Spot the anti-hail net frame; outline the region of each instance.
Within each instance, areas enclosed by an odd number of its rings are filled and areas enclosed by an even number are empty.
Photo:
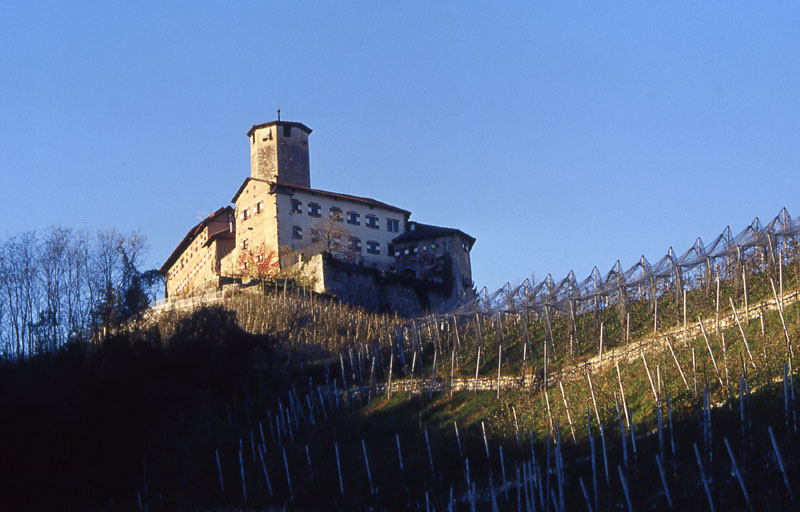
[[[665,293],[678,293],[684,289],[694,289],[710,285],[716,279],[740,278],[744,261],[753,261],[762,269],[774,268],[781,256],[784,264],[799,258],[800,219],[794,220],[784,207],[769,223],[763,226],[758,218],[734,236],[729,226],[710,243],[705,245],[699,237],[686,251],[679,255],[670,248],[665,256],[652,264],[643,256],[627,270],[623,270],[619,261],[604,275],[595,267],[585,279],[578,281],[573,271],[558,282],[549,275],[538,284],[529,278],[517,286],[506,285],[490,294],[484,287],[475,300],[455,307],[436,316],[447,317],[481,314],[492,315],[502,312],[536,311],[548,314],[554,311],[575,314],[613,304],[625,304],[631,300],[648,299],[652,301]]]

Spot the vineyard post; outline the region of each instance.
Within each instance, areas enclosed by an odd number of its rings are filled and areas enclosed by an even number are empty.
[[[501,379],[501,375],[502,353],[502,342],[498,346],[498,359],[497,382],[497,398],[499,399],[500,395]]]
[[[630,312],[626,312],[626,344],[629,344],[631,340],[630,333]]]
[[[598,494],[597,472],[595,440],[591,431],[591,418],[589,409],[587,406],[587,430],[590,443],[591,462],[593,481],[594,504],[596,510],[599,510],[598,501],[599,501]]]
[[[687,329],[687,291],[685,288],[683,291],[683,330],[685,343],[688,342]]]
[[[603,346],[604,330],[604,324],[602,321],[600,327],[599,349],[599,362],[602,367]]]
[[[646,358],[642,349],[640,347],[640,352],[644,365],[648,378],[654,397],[655,403],[658,408],[659,405],[659,397],[650,372],[649,369]]]
[[[565,392],[562,383],[559,379],[559,385],[564,403],[568,421],[574,443],[577,444],[576,436],[575,433],[568,404]],[[516,421],[516,412],[515,414],[515,423]]]
[[[615,392],[614,396],[616,409],[618,417],[618,421],[620,426],[620,438],[622,446],[623,458],[624,464],[627,470],[628,464],[628,458],[627,445],[625,423],[622,418],[622,415],[620,409],[619,402],[617,398],[617,394]]]
[[[782,325],[786,341],[786,351],[789,367],[789,372],[793,374],[793,353],[791,341],[789,335],[784,316],[782,307],[776,293],[774,281],[770,277],[770,281],[775,299],[777,308]]]
[[[632,512],[633,508],[630,499],[629,492],[627,482],[623,474],[621,467],[618,464],[618,472],[623,488],[624,494],[627,504],[628,512]]]
[[[783,459],[780,452],[771,426],[768,426],[768,431],[779,467],[783,477],[783,480],[791,499],[793,502],[794,498],[790,484],[788,480],[784,464]]]
[[[627,404],[624,389],[622,382],[621,377],[618,361],[615,361],[615,366],[618,379],[618,385],[619,383],[621,397],[624,410],[627,410]],[[626,414],[625,420],[627,425],[630,429],[630,424]]]
[[[672,502],[668,487],[667,485],[665,472],[663,467],[662,460],[657,454],[655,457],[661,479],[662,485],[665,492],[665,496],[667,500],[669,509],[672,509]]]
[[[734,304],[731,298],[729,296],[729,301],[733,310],[734,316],[741,335],[742,335],[749,358],[754,369],[757,369],[751,352],[749,346],[748,342],[741,324],[739,320],[738,313]]]
[[[338,472],[340,491],[341,495],[344,496],[343,485],[343,481],[341,468],[339,452],[338,445],[335,441],[334,445],[335,447],[335,453]]]
[[[551,411],[547,389],[544,390],[544,395],[546,403],[546,408],[548,416],[550,429],[550,433],[554,431],[554,425],[552,416]]]
[[[681,377],[686,387],[688,393],[691,391],[688,385],[688,383],[684,373],[677,358],[672,345],[670,341],[670,337],[668,335],[665,339],[667,343],[674,361],[679,371]],[[624,393],[623,395],[623,402],[624,400]]]
[[[715,372],[722,388],[725,389],[725,386],[722,379],[719,369],[712,351],[708,337],[706,333],[702,319],[698,316],[698,321],[701,327],[701,330],[708,350],[714,367]]]
[[[451,353],[451,362],[450,383],[450,396],[452,397],[453,393],[454,383],[454,373],[455,353],[456,349],[454,347]]]
[[[699,470],[701,478],[705,491],[708,501],[711,512],[714,512],[715,510],[713,503],[709,486],[707,481],[705,475],[700,455],[699,450],[696,443],[693,443],[694,451],[696,456],[696,460]]]
[[[474,390],[477,394],[478,388],[478,378],[480,363],[481,348],[482,347],[478,346],[478,349],[476,365],[474,383]]]
[[[719,269],[717,269],[717,300],[715,309],[716,311],[716,318],[717,334],[719,334]]]
[[[266,467],[264,456],[265,447],[260,445],[258,450],[260,462],[261,462],[262,469],[270,496],[271,497],[273,496],[273,492],[271,484]]]
[[[724,442],[731,461],[733,472],[737,479],[744,496],[749,510],[752,510],[748,494],[743,481],[741,473],[739,469],[731,448],[727,438],[724,438]]]

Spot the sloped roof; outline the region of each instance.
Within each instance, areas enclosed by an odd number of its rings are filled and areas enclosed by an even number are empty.
[[[194,239],[205,227],[209,223],[213,221],[222,214],[230,214],[233,212],[233,208],[229,206],[225,206],[220,208],[216,211],[204,219],[199,223],[190,229],[175,249],[160,268],[160,273],[165,274],[174,263],[191,243]]]
[[[471,249],[477,239],[456,228],[450,228],[424,224],[416,222],[410,222],[407,231],[394,238],[392,241],[393,244],[438,238],[450,235],[458,235],[467,240]]]

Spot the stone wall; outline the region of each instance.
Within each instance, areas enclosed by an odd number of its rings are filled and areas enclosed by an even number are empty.
[[[397,313],[404,316],[417,316],[438,310],[448,305],[447,298],[450,293],[443,290],[440,284],[430,282],[392,272],[387,272],[339,261],[326,254],[318,254],[303,262],[298,264],[298,269],[305,278],[314,282],[314,291],[331,296],[371,311]]]

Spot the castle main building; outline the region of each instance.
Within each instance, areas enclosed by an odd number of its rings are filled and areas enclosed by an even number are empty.
[[[317,292],[349,297],[347,285],[333,278],[333,267],[324,265],[319,255],[325,252],[328,262],[334,261],[346,265],[350,273],[360,269],[407,276],[421,280],[447,284],[449,288],[445,298],[451,302],[470,298],[473,287],[469,254],[476,239],[457,229],[438,227],[409,221],[410,211],[372,199],[311,188],[308,140],[312,130],[303,123],[278,120],[252,126],[248,133],[251,157],[251,171],[230,201],[236,205],[222,207],[191,229],[160,268],[166,279],[166,298],[171,299],[218,288],[227,283],[246,281],[265,265],[277,269],[314,261],[318,267],[313,273]]]

